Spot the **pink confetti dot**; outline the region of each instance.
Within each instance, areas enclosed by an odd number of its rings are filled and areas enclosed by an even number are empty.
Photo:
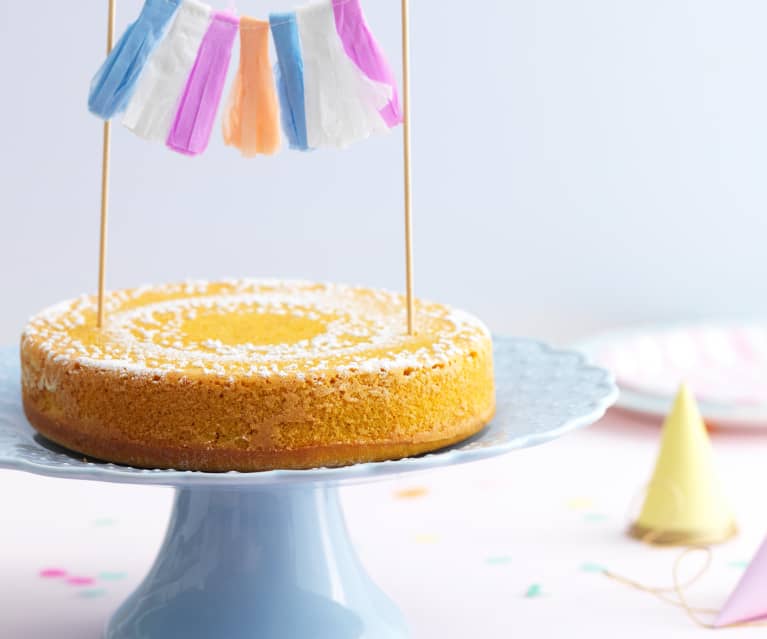
[[[73,586],[85,586],[92,585],[96,582],[93,578],[87,577],[70,577],[67,581],[67,583]]]
[[[67,576],[67,571],[60,569],[52,568],[40,570],[39,576],[42,578],[49,579],[62,578]]]

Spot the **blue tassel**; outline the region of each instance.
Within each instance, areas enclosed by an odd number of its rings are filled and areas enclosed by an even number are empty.
[[[148,58],[164,34],[167,27],[182,0],[147,0],[138,19],[129,26],[94,77],[91,86],[88,103],[89,110],[95,115],[106,120],[125,110],[136,87],[138,79]]]
[[[308,151],[303,72],[303,61],[295,13],[270,14],[270,23],[278,60],[275,71],[278,93],[281,105],[282,124],[291,149]]]

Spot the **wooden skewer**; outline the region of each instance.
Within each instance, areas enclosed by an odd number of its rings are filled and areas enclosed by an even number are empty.
[[[405,240],[407,307],[407,330],[409,335],[415,335],[414,285],[413,264],[411,163],[410,98],[410,57],[409,0],[402,0],[403,115],[404,185],[405,213]],[[110,150],[111,142],[111,123],[107,120],[104,124],[103,141],[101,203],[98,288],[98,327],[103,328],[105,317],[104,301],[105,295],[105,283],[109,189]],[[107,55],[112,51],[115,27],[116,0],[108,0],[109,8],[107,36]]]
[[[109,181],[111,134],[111,124],[108,119],[104,124],[103,135],[102,170],[99,257],[98,292],[98,307],[97,322],[98,328],[102,328],[104,324],[105,273],[106,267],[107,231],[109,195]],[[116,5],[116,0],[108,0],[107,54],[112,51],[114,41]]]
[[[404,172],[405,224],[406,285],[407,291],[407,327],[408,335],[415,335],[414,286],[413,261],[412,217],[411,158],[410,101],[410,55],[409,0],[402,0],[402,54],[403,76],[403,126]]]

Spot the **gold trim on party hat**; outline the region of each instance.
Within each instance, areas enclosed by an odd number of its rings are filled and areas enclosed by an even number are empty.
[[[733,521],[727,528],[715,530],[706,530],[686,531],[678,530],[666,531],[647,528],[636,523],[629,528],[628,535],[646,543],[659,546],[707,546],[722,543],[737,535],[738,529]]]
[[[653,476],[648,488],[644,504],[638,519],[629,530],[630,535],[645,542],[660,545],[687,545],[720,543],[732,537],[736,532],[735,522],[715,471],[712,446],[695,399],[686,385],[682,385],[670,413],[663,426],[660,451]]]

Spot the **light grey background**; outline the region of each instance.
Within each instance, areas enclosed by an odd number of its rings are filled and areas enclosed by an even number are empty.
[[[567,340],[599,328],[640,321],[764,313],[765,209],[767,202],[767,63],[767,4],[757,0],[579,0],[485,0],[480,3],[452,0],[412,0],[416,278],[418,294],[474,310],[496,330]],[[399,289],[403,287],[401,147],[399,133],[359,145],[346,152],[284,153],[275,158],[243,160],[215,134],[207,155],[190,161],[115,128],[108,283],[111,288],[192,277],[242,275],[329,279]],[[96,288],[101,125],[84,108],[89,80],[103,57],[106,0],[38,1],[1,0],[0,5],[1,139],[0,144],[0,344],[15,341],[28,315],[51,303]],[[368,18],[395,65],[399,65],[399,1],[366,0]],[[257,16],[292,6],[287,0],[239,0],[240,12]],[[120,30],[140,9],[138,0],[118,0]]]

